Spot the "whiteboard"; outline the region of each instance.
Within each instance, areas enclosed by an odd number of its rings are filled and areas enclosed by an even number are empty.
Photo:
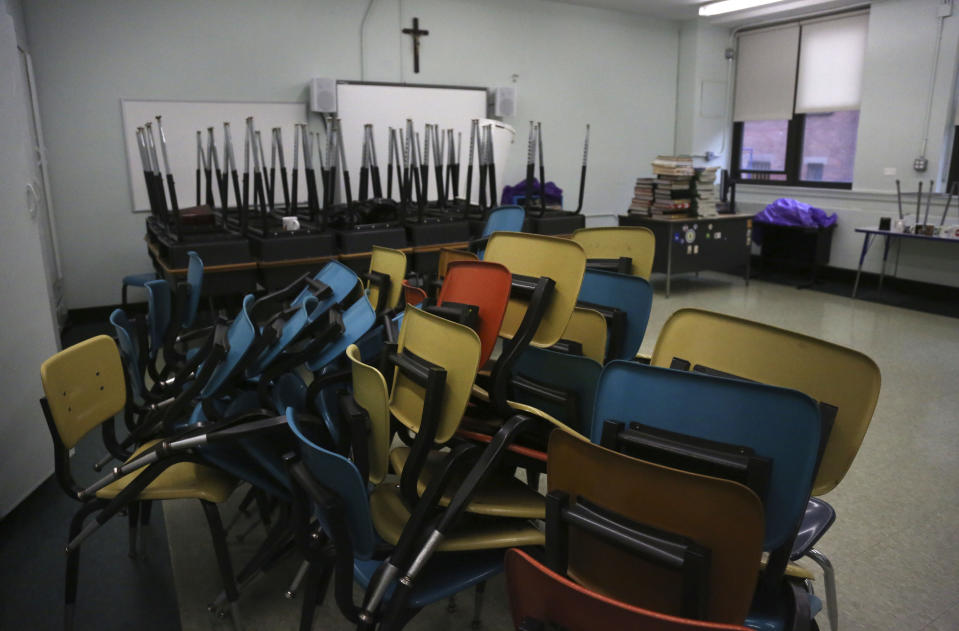
[[[363,126],[368,123],[373,125],[376,156],[380,168],[384,197],[386,193],[386,172],[389,156],[389,127],[405,130],[406,120],[412,118],[415,131],[420,134],[421,144],[425,142],[424,127],[426,123],[439,125],[441,131],[452,128],[461,147],[459,193],[464,197],[468,159],[471,119],[479,119],[481,126],[492,124],[494,132],[493,142],[497,176],[497,184],[500,190],[505,183],[503,175],[515,132],[512,127],[499,121],[486,119],[487,105],[487,92],[485,88],[470,88],[372,83],[355,83],[343,81],[337,83],[337,109],[344,138],[346,159],[351,171],[352,187],[355,195],[358,188],[359,169],[362,161]],[[429,199],[436,199],[436,189],[431,149],[429,188]],[[478,197],[478,162],[474,154],[474,167],[472,197],[474,204]],[[394,177],[393,198],[399,199]]]
[[[244,154],[243,150],[247,116],[253,116],[255,128],[261,132],[264,153],[268,164],[271,159],[271,128],[280,127],[288,172],[292,170],[294,124],[307,122],[307,108],[305,103],[263,103],[142,100],[121,99],[122,120],[133,212],[149,212],[149,200],[146,190],[141,160],[135,134],[136,128],[148,122],[152,123],[161,173],[164,169],[155,116],[161,115],[171,169],[174,176],[178,201],[180,208],[195,206],[195,175],[197,163],[196,132],[202,129],[204,152],[207,144],[207,128],[212,126],[221,170],[224,164],[223,122],[229,121],[237,169],[241,178],[244,168]],[[301,154],[298,190],[298,199],[302,202],[306,200],[306,187]],[[282,204],[282,189],[277,165],[276,201]],[[229,188],[229,205],[236,206],[231,182]],[[222,206],[214,180],[214,197],[217,207]],[[200,193],[205,196],[205,179]]]

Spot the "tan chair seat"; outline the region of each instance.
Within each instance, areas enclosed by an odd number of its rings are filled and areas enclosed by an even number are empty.
[[[215,468],[190,462],[181,462],[171,466],[158,475],[137,497],[142,500],[188,499],[198,499],[220,504],[227,500],[238,483],[234,478]],[[95,496],[102,499],[113,499],[146,468],[142,468],[125,476],[98,491]],[[135,457],[160,441],[154,440],[145,444],[135,451],[131,458]]]
[[[474,495],[467,509],[471,513],[499,517],[534,519],[545,519],[545,498],[511,475],[494,475],[483,484]],[[434,474],[448,454],[435,451],[430,453],[425,464],[417,485],[417,492],[422,496]],[[409,447],[397,447],[390,452],[390,462],[396,473],[401,473],[409,456],[410,451]],[[448,506],[459,484],[468,471],[464,471],[451,482],[438,503],[442,506]]]
[[[436,551],[467,551],[525,546],[545,546],[545,535],[528,521],[516,519],[503,520],[464,515],[461,524],[445,537],[438,547]],[[410,516],[409,511],[403,503],[398,484],[381,484],[370,495],[370,507],[375,528],[380,537],[390,544],[396,545]]]

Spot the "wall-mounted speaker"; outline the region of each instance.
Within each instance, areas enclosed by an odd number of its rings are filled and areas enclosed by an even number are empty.
[[[489,114],[492,116],[501,117],[516,116],[516,110],[517,92],[515,86],[509,86],[505,87],[498,87],[490,89],[488,102],[489,108]]]
[[[329,78],[313,78],[310,82],[310,108],[312,112],[323,113],[335,113],[337,109],[336,86],[336,80]]]

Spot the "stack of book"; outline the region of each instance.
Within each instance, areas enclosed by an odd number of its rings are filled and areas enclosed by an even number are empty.
[[[714,184],[718,167],[695,168],[696,174],[695,180],[696,202],[696,208],[698,216],[705,217],[712,217],[718,215],[717,206],[717,201]]]
[[[688,214],[693,206],[693,178],[689,175],[674,175],[658,174],[654,195],[654,200],[649,212],[650,216],[663,215]]]
[[[661,176],[693,176],[695,173],[693,166],[693,162],[691,157],[675,156],[669,156],[659,155],[652,163],[653,171],[654,175]]]
[[[634,188],[634,195],[628,211],[631,214],[637,214],[648,215],[654,200],[654,193],[656,186],[657,180],[653,178],[647,178],[641,177],[636,179],[636,184]]]

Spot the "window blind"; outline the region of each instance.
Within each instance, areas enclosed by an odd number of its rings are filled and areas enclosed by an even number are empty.
[[[868,15],[860,14],[803,24],[801,28],[795,109],[795,113],[813,113],[860,109],[862,79],[868,23]]]
[[[799,42],[799,24],[742,33],[738,37],[738,46],[733,121],[760,120],[783,120],[792,118]]]

